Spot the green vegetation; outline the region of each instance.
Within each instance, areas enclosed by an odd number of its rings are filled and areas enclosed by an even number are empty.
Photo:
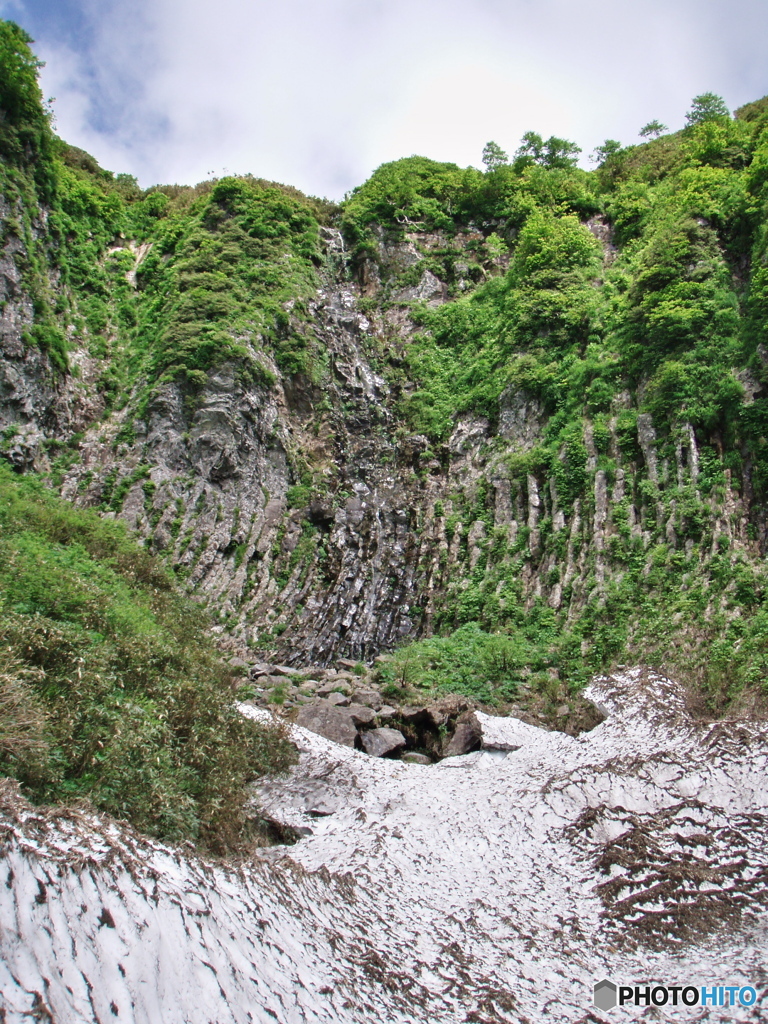
[[[195,838],[218,852],[247,840],[246,784],[262,773],[284,770],[292,762],[292,748],[278,732],[243,718],[234,707],[233,682],[207,637],[208,622],[202,610],[177,594],[169,573],[128,538],[121,526],[58,500],[32,478],[19,478],[0,465],[0,769],[20,780],[30,796],[41,801],[85,799],[153,834],[170,839]]]
[[[0,20],[0,66],[3,72],[0,78],[0,109],[3,115],[0,121],[0,155],[3,161],[16,167],[33,166],[38,184],[47,197],[50,185],[48,161],[51,149],[51,136],[48,111],[44,108],[37,78],[38,69],[42,66],[28,46],[32,41],[28,34],[13,22]]]
[[[225,370],[240,385],[267,390],[281,378],[298,378],[317,415],[331,413],[329,360],[313,324],[312,300],[325,271],[320,227],[333,223],[344,233],[353,273],[382,286],[361,305],[382,334],[366,341],[392,386],[390,452],[406,433],[426,435],[430,461],[443,468],[456,418],[471,413],[505,429],[484,450],[487,474],[467,491],[430,499],[460,560],[443,579],[435,636],[396,653],[388,685],[462,690],[489,701],[507,701],[526,685],[578,687],[596,670],[620,660],[641,659],[686,674],[719,707],[765,677],[764,505],[768,496],[768,97],[730,113],[720,96],[696,96],[680,132],[653,120],[641,128],[637,146],[608,139],[594,151],[595,170],[578,168],[576,143],[528,131],[511,157],[494,141],[482,150],[483,171],[415,156],[383,165],[339,207],[250,176],[142,191],[129,175],[114,175],[53,135],[36,81],[37,64],[21,28],[0,21],[0,183],[10,212],[3,224],[34,312],[23,338],[48,354],[54,374],[67,373],[71,348],[84,348],[101,364],[100,392],[126,415],[114,445],[129,445],[159,383],[177,382],[190,418],[212,373]],[[6,704],[25,726],[13,770],[39,796],[85,795],[163,835],[218,835],[262,754],[222,755],[220,774],[205,745],[246,726],[229,715],[215,664],[188,609],[179,612],[170,587],[111,561],[124,539],[96,552],[83,537],[98,521],[52,534],[11,519],[2,543],[8,662]],[[291,550],[275,536],[269,572],[279,590],[333,563],[331,542],[310,516]],[[344,480],[311,471],[296,458],[287,504],[297,519],[322,496],[342,499]],[[119,513],[130,488],[141,481],[150,513],[154,489],[143,453],[128,472],[101,478],[101,510]],[[10,507],[54,508],[41,491],[3,476]],[[519,528],[513,536],[495,521],[492,487],[507,487]],[[430,305],[412,299],[427,270],[438,278],[452,301]],[[392,304],[417,327],[389,344],[385,315]],[[176,496],[177,515],[168,528],[179,549],[192,543]],[[193,723],[179,694],[192,678],[202,688]],[[57,453],[51,478],[54,483],[77,456],[73,446]],[[427,452],[408,484],[416,491],[427,481]],[[228,554],[241,567],[248,545],[233,543]],[[484,531],[471,553],[468,532],[479,522]],[[531,436],[517,436],[523,406]],[[596,550],[596,517],[608,523]],[[144,753],[122,755],[134,738]],[[290,627],[282,620],[271,632],[273,640]],[[72,696],[77,665],[85,681]]]
[[[435,625],[442,634],[402,649],[390,668],[395,682],[505,701],[520,683],[519,671],[554,675],[573,687],[617,660],[639,659],[670,668],[705,690],[714,708],[725,706],[744,686],[757,686],[765,679],[765,572],[746,550],[731,551],[716,511],[727,489],[750,502],[751,536],[763,531],[760,505],[768,496],[768,405],[763,340],[768,322],[765,221],[768,196],[768,101],[749,104],[732,118],[721,98],[706,93],[694,99],[683,131],[671,134],[656,120],[641,129],[642,145],[625,147],[611,139],[596,151],[601,166],[589,174],[574,166],[575,146],[528,132],[511,163],[498,143],[489,143],[483,152],[484,174],[416,158],[385,165],[348,200],[344,214],[345,230],[360,259],[376,258],[375,227],[391,242],[414,230],[495,234],[510,253],[509,263],[469,293],[439,307],[411,310],[420,330],[405,352],[407,375],[416,384],[400,402],[411,430],[443,443],[461,413],[476,413],[496,424],[505,392],[538,408],[543,424],[534,446],[521,450],[512,440],[504,457],[513,497],[527,503],[529,473],[544,499],[536,541],[522,528],[514,544],[491,534],[473,571],[455,571]],[[595,473],[600,469],[609,491],[620,468],[630,486],[626,498],[609,509],[612,543],[601,560],[605,583],[598,586],[595,551],[567,585],[564,564],[592,542],[583,526],[569,555],[569,535],[554,525],[554,508],[589,519],[595,508]],[[663,479],[651,479],[638,439],[638,414],[651,414],[656,465],[674,467],[695,434],[700,464],[697,478],[665,469]],[[477,496],[455,496],[446,518],[446,534],[478,519],[492,523]],[[526,570],[563,593],[552,606],[531,599],[518,581]],[[484,651],[500,642],[516,653],[505,675],[495,676],[485,668]],[[629,504],[640,510],[643,535],[626,520]],[[745,403],[744,381],[753,389]]]
[[[250,382],[270,387],[276,380],[258,354],[265,344],[285,374],[311,374],[317,365],[317,346],[307,322],[306,301],[316,290],[315,264],[319,263],[317,206],[295,190],[250,178],[227,178],[215,183],[208,193],[176,213],[170,201],[158,206],[157,221],[148,234],[154,246],[138,270],[141,298],[132,356],[145,355],[143,366],[153,380],[184,378],[192,385],[205,382],[207,370],[227,360],[238,360]],[[167,199],[162,192],[153,192],[142,203]]]
[[[532,666],[537,669],[544,666],[537,664],[540,656],[535,644],[522,634],[488,633],[475,622],[468,622],[447,636],[435,636],[399,649],[391,661],[384,663],[378,670],[381,683],[389,686],[394,697],[406,687],[426,690],[433,694],[463,693],[489,704],[510,700],[517,694],[518,688],[530,674]]]
[[[668,671],[703,695],[712,713],[720,713],[745,689],[766,693],[768,673],[768,570],[743,555],[734,557],[724,542],[710,560],[703,563],[698,546],[688,555],[661,541],[645,551],[641,542],[622,539],[615,552],[612,578],[604,596],[595,595],[570,619],[538,600],[526,605],[518,580],[524,564],[523,556],[476,576],[474,581],[461,581],[448,596],[438,623],[443,633],[400,648],[382,670],[382,678],[397,687],[432,693],[464,693],[491,705],[522,698],[521,688],[576,693],[594,674],[620,662],[650,664]],[[690,517],[689,535],[708,534],[709,508],[693,505],[685,511]]]
[[[26,333],[27,343],[44,349],[59,372],[67,370],[67,349],[84,343],[92,355],[105,361],[103,387],[111,401],[125,403],[135,387],[175,379],[195,393],[213,368],[234,360],[243,383],[271,387],[276,380],[268,365],[271,356],[284,374],[306,374],[320,380],[325,364],[309,324],[306,300],[316,291],[319,256],[318,229],[333,207],[324,201],[309,199],[295,189],[249,177],[207,181],[194,188],[171,186],[141,192],[132,176],[105,171],[86,153],[59,140],[52,134],[36,80],[39,63],[29,48],[30,38],[12,22],[0,22],[0,62],[4,73],[0,89],[0,188],[19,218],[5,223],[24,245],[23,283],[34,302],[34,321]],[[149,394],[147,387],[136,399],[140,407]],[[57,290],[52,288],[51,271],[57,276]]]

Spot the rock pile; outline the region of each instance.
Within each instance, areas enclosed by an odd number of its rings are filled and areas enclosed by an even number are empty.
[[[281,714],[284,718],[337,743],[362,750],[374,757],[402,758],[413,763],[432,763],[445,757],[461,755],[479,749],[481,742],[481,731],[474,713],[475,702],[465,697],[450,696],[418,705],[407,704],[375,684],[373,673],[358,664],[345,659],[337,663],[337,668],[310,668],[299,672],[286,666],[258,663],[250,667],[249,674],[256,691],[251,703]]]

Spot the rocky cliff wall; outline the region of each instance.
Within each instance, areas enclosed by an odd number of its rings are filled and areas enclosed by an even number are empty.
[[[412,301],[446,302],[449,288],[427,269],[418,277],[418,265],[443,238],[423,232],[389,244],[381,234],[377,259],[351,268],[338,230],[323,229],[325,262],[319,290],[309,304],[309,321],[324,359],[317,374],[286,376],[271,362],[274,385],[246,383],[236,360],[217,366],[198,389],[170,381],[154,387],[139,416],[134,400],[106,416],[97,383],[104,366],[86,351],[73,352],[68,374],[56,374],[44,352],[22,340],[33,313],[20,276],[25,246],[16,238],[6,243],[3,259],[3,378],[0,405],[6,455],[21,468],[51,469],[63,495],[78,503],[103,506],[172,560],[192,591],[207,601],[232,645],[270,650],[288,664],[324,664],[339,656],[365,659],[435,627],[539,602],[572,618],[589,602],[599,602],[622,571],[622,550],[633,544],[648,552],[661,534],[669,546],[710,559],[724,548],[758,557],[764,547],[765,514],[750,505],[749,462],[736,490],[725,472],[725,485],[703,499],[699,487],[700,463],[696,433],[687,425],[661,447],[650,414],[638,415],[634,437],[618,436],[616,417],[631,405],[628,394],[618,395],[608,429],[597,437],[587,421],[582,432],[584,489],[575,500],[559,496],[557,477],[520,461],[536,447],[548,418],[538,399],[512,386],[502,394],[497,417],[457,416],[445,444],[411,433],[401,418],[402,399],[416,388],[398,366],[415,328],[409,312]],[[685,524],[691,511],[709,520],[695,542]],[[404,268],[419,283],[397,288]],[[470,229],[452,243],[457,250],[474,236]],[[54,456],[68,443],[68,456]]]

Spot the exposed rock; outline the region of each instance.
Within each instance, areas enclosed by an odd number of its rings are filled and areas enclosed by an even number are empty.
[[[287,687],[292,686],[292,681],[290,677],[282,675],[272,675],[264,677],[260,677],[260,681],[262,685],[272,687]]]
[[[446,727],[451,720],[456,720],[465,712],[472,709],[472,702],[464,696],[450,695],[434,701],[425,709],[430,723],[434,729],[440,729]]]
[[[329,704],[336,707],[345,707],[351,704],[350,697],[346,694],[339,692],[331,692],[326,699]]]
[[[376,713],[372,708],[358,704],[351,704],[344,709],[357,727],[364,727],[370,725],[375,721]]]
[[[519,451],[528,451],[537,443],[546,419],[541,402],[523,390],[510,386],[502,394],[499,401],[499,434],[511,442]]]
[[[637,423],[638,439],[648,471],[649,479],[654,483],[658,483],[659,479],[658,468],[658,460],[655,446],[657,438],[651,415],[647,413],[638,414]]]
[[[317,695],[321,697],[326,697],[332,693],[336,692],[348,695],[352,694],[352,687],[346,682],[342,680],[331,679],[317,688]]]
[[[490,229],[461,229],[455,237],[405,224],[407,236],[370,224],[374,253],[353,268],[338,229],[324,227],[320,234],[324,254],[318,290],[306,299],[313,331],[329,362],[321,382],[281,373],[268,343],[257,356],[276,383],[249,382],[239,359],[214,367],[191,400],[184,383],[159,381],[140,408],[136,402],[148,382],[139,381],[126,406],[106,414],[99,382],[106,367],[83,349],[69,352],[73,373],[56,374],[47,355],[24,339],[35,313],[24,270],[30,259],[26,241],[11,228],[22,212],[3,198],[0,219],[6,227],[0,261],[0,426],[19,432],[5,437],[3,455],[21,470],[47,468],[52,447],[83,433],[60,487],[66,498],[88,506],[125,492],[117,514],[155,550],[164,551],[193,589],[218,610],[233,653],[252,650],[268,633],[271,664],[252,665],[251,677],[288,675],[294,667],[334,665],[351,671],[405,641],[428,634],[450,588],[482,570],[491,545],[512,547],[526,528],[529,543],[518,578],[523,606],[539,600],[572,614],[603,593],[620,570],[610,554],[621,512],[632,535],[652,543],[649,525],[667,499],[655,500],[653,488],[636,488],[640,468],[617,442],[615,414],[610,428],[611,461],[615,462],[614,495],[608,500],[609,479],[597,464],[592,426],[584,425],[587,476],[581,496],[564,501],[550,472],[510,478],[510,454],[531,451],[539,442],[550,411],[526,389],[510,385],[500,396],[496,415],[459,414],[449,437],[440,446],[420,432],[401,436],[400,391],[375,370],[371,356],[383,338],[395,363],[417,327],[408,309],[392,304],[359,303],[364,296],[403,297],[437,304],[448,297],[447,285],[423,261],[426,255],[454,246],[454,285],[504,268],[481,271],[473,250]],[[737,551],[763,555],[768,541],[764,503],[753,502],[752,457],[744,457],[743,477],[719,500],[712,543],[722,534]],[[700,439],[688,423],[680,425],[672,464],[665,469],[656,453],[657,431],[648,413],[638,415],[636,433],[651,484],[676,479],[679,486],[697,483]],[[660,523],[660,536],[695,557],[697,546],[683,536],[679,506]],[[304,465],[316,484],[300,509],[287,499]],[[125,239],[116,246],[133,255],[132,281],[150,246]],[[735,369],[746,390],[746,404],[759,399],[759,374]],[[610,255],[610,227],[601,215],[586,223]],[[45,211],[30,211],[32,236],[49,244]],[[635,407],[636,398],[625,392],[614,396],[612,412]],[[568,543],[554,551],[544,525],[567,533]],[[288,331],[303,329],[287,303]],[[52,297],[59,287],[56,268],[50,268]],[[505,237],[510,225],[499,221],[492,229]],[[486,512],[477,515],[476,498],[483,493]],[[344,677],[356,689],[361,679],[348,671]],[[405,271],[411,284],[402,288],[395,279]]]
[[[429,270],[424,270],[420,280],[416,286],[403,289],[395,293],[395,299],[402,302],[415,301],[426,302],[430,305],[438,305],[447,298],[448,291],[445,285]]]
[[[381,696],[378,691],[371,689],[356,689],[353,693],[354,700],[359,704],[378,709],[382,707],[383,701]]]
[[[414,751],[407,751],[400,756],[402,761],[407,763],[428,765],[432,763],[431,759],[427,755]]]
[[[443,747],[443,756],[447,758],[469,753],[480,748],[483,736],[481,726],[474,713],[470,712],[460,718],[453,734]]]
[[[354,747],[357,737],[357,730],[350,716],[343,711],[324,702],[305,705],[300,708],[296,720],[296,724],[335,742],[350,747]]]
[[[249,671],[250,676],[255,679],[261,676],[269,675],[272,671],[272,667],[266,663],[259,662],[252,665]]]
[[[376,757],[383,757],[396,754],[406,746],[406,740],[402,733],[397,730],[389,728],[378,728],[362,733],[361,738],[363,749],[370,755]]]
[[[423,724],[428,725],[432,725],[433,721],[429,710],[424,706],[404,706],[401,710],[400,714],[404,724],[415,725]]]

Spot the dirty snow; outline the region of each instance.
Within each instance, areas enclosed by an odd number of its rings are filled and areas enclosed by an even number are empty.
[[[659,675],[633,670],[594,681],[587,695],[609,717],[595,729],[576,738],[481,714],[485,749],[428,766],[372,758],[294,727],[301,762],[288,778],[263,785],[259,798],[272,817],[301,831],[297,845],[267,849],[239,870],[208,864],[189,851],[171,849],[93,816],[72,812],[45,815],[30,808],[9,809],[0,819],[4,855],[0,871],[0,990],[7,1024],[53,1019],[59,1024],[117,1020],[151,1024],[255,1022],[372,1022],[594,1022],[613,1020],[760,1021],[768,1012],[756,1008],[630,1008],[601,1012],[592,1007],[592,984],[606,977],[618,984],[753,985],[761,996],[768,984],[765,949],[768,895],[768,730],[761,724],[732,721],[698,725],[688,716],[681,689]]]

